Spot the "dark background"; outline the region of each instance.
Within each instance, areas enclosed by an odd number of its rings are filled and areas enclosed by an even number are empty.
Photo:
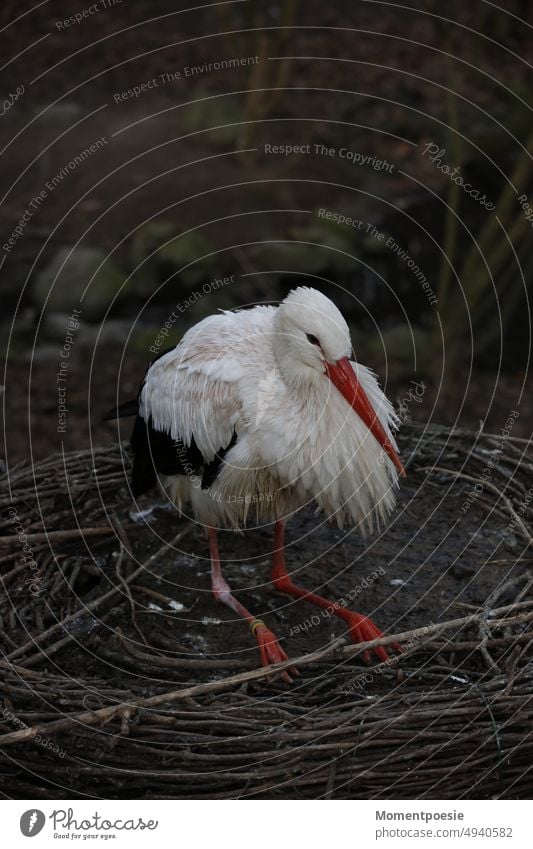
[[[47,192],[9,252],[1,248],[2,340],[6,410],[4,456],[9,464],[31,457],[116,439],[116,427],[99,421],[117,395],[122,400],[135,394],[159,332],[179,303],[183,308],[167,339],[174,345],[189,325],[217,309],[278,300],[297,283],[309,282],[333,297],[350,322],[357,357],[375,368],[405,418],[501,431],[512,409],[520,411],[512,435],[529,437],[532,404],[528,384],[530,317],[528,295],[533,267],[532,229],[517,198],[530,192],[533,133],[531,81],[532,33],[528,2],[508,2],[503,12],[486,2],[426,2],[421,12],[412,3],[348,2],[229,3],[192,11],[165,3],[124,2],[107,5],[49,1],[35,9],[8,1],[0,11],[4,107],[0,122],[1,245],[5,244],[39,192]],[[65,432],[58,433],[57,375],[72,309],[82,310],[67,359]],[[464,192],[423,152],[431,142],[444,151],[439,158],[496,206],[491,212]],[[320,207],[363,221],[362,230],[319,218]],[[205,69],[186,77],[185,68],[251,56],[252,64]],[[380,170],[340,157],[341,148],[391,164]],[[310,145],[310,154],[265,154],[268,145]],[[424,274],[439,303],[431,305],[408,260]],[[233,274],[234,283],[216,289],[205,284]],[[334,156],[315,155],[315,143],[334,149]],[[139,96],[123,95],[129,88],[146,84]],[[76,158],[102,137],[97,151]],[[45,186],[57,174],[63,175],[52,191]],[[380,240],[366,231],[372,224],[383,235]],[[391,236],[402,255],[385,246]],[[79,23],[64,20],[87,10]],[[413,401],[414,384],[424,387]]]
[[[532,233],[526,203],[532,192],[532,27],[527,2],[419,2],[322,2],[228,2],[188,11],[169,2],[46,0],[35,7],[7,1],[0,8],[2,94],[0,98],[0,269],[5,443],[0,452],[3,491],[0,618],[2,700],[0,794],[22,799],[107,798],[531,798],[530,622],[533,460],[529,444],[532,406],[529,375]],[[216,310],[278,300],[303,281],[332,296],[350,322],[356,356],[375,369],[404,421],[458,425],[459,431],[403,426],[398,437],[407,472],[390,525],[365,540],[356,529],[331,529],[325,516],[302,510],[287,529],[287,564],[297,582],[334,600],[348,599],[389,634],[408,632],[403,654],[377,670],[340,651],[301,666],[299,680],[289,687],[277,680],[212,691],[212,681],[258,665],[257,646],[240,619],[212,599],[205,528],[158,507],[151,492],[132,511],[128,449],[117,445],[117,423],[101,423],[113,401],[132,397],[167,325],[166,344],[175,344],[190,325]],[[273,529],[252,524],[247,535],[220,534],[224,574],[240,601],[273,628],[291,659],[348,635],[338,617],[318,617],[308,601],[275,593],[269,581]],[[129,712],[140,699],[199,683],[194,699]],[[64,752],[57,754],[34,738],[8,746],[4,735],[36,723]],[[122,708],[113,719],[94,725],[76,718],[104,705]],[[454,626],[428,644],[411,630],[448,622]],[[309,145],[309,153],[266,153],[265,145]],[[338,222],[339,215],[363,222],[360,229]],[[450,178],[460,173],[477,199]],[[500,621],[491,614],[501,605],[512,614]],[[332,156],[315,153],[315,144],[334,150]]]

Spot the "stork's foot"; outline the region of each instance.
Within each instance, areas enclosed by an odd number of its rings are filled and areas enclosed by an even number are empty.
[[[278,640],[274,633],[269,629],[260,620],[256,620],[251,624],[252,631],[257,639],[262,666],[284,662],[288,660],[288,656],[279,644]],[[289,667],[289,669],[282,672],[280,677],[287,683],[292,683],[292,676],[297,676],[299,673],[295,667]]]
[[[336,615],[347,623],[349,632],[353,642],[358,643],[376,640],[384,636],[383,632],[367,617],[343,607],[338,602],[331,602],[321,596],[294,583],[291,577],[286,570],[284,552],[284,524],[281,519],[275,522],[272,580],[274,586],[277,590],[315,605],[326,611],[330,615]],[[389,654],[383,646],[377,646],[372,649],[380,661],[386,662],[389,660]],[[364,662],[369,664],[370,658],[369,650],[363,650],[361,655]],[[402,651],[401,646],[395,642],[386,647],[390,650]]]
[[[253,633],[257,640],[262,664],[264,666],[286,662],[288,657],[281,647],[275,634],[268,629],[264,623],[248,611],[232,594],[230,588],[223,577],[221,569],[216,530],[209,527],[208,532],[210,546],[212,569],[212,588],[215,598],[229,607],[248,622]],[[289,667],[281,672],[282,679],[288,683],[292,683],[291,675],[295,676],[299,674],[295,667]]]
[[[366,642],[380,638],[384,636],[383,632],[375,625],[371,619],[359,613],[343,609],[341,613],[337,613],[347,622],[350,635],[354,643]],[[374,652],[380,661],[386,662],[390,659],[386,648],[382,646],[377,646],[370,650],[364,650],[361,655],[363,662],[368,664],[370,661],[370,651]],[[397,643],[392,643],[389,648],[396,651],[401,652],[403,648]]]

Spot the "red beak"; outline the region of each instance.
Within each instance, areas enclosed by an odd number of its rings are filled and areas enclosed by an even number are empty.
[[[348,358],[344,357],[333,364],[326,362],[326,373],[331,381],[358,415],[394,464],[400,475],[405,477],[405,470],[392,444],[359,382]]]

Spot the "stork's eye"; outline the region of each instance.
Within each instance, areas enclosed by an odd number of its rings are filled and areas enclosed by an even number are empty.
[[[319,346],[320,346],[320,343],[318,339],[315,335],[311,334],[306,334],[306,336],[309,342],[314,345]]]

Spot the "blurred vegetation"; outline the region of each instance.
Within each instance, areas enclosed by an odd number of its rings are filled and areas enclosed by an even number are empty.
[[[289,46],[291,35],[290,27],[296,23],[298,11],[301,6],[300,0],[288,0],[280,5],[280,16],[275,28],[271,27],[272,21],[268,8],[246,3],[239,6],[220,6],[218,11],[227,32],[242,31],[235,33],[236,47],[240,55],[259,56],[259,61],[252,68],[243,110],[239,141],[239,147],[246,148],[251,146],[263,120],[273,113],[290,79],[291,59],[286,57],[276,61],[269,61],[269,55],[282,56]],[[248,153],[243,159],[250,161],[253,157]]]
[[[208,279],[213,266],[213,261],[209,254],[214,250],[205,237],[194,231],[176,236],[174,222],[158,218],[140,227],[132,240],[130,254],[130,266],[132,270],[130,293],[137,301],[158,295],[158,291],[175,276],[180,287],[186,290]],[[163,299],[169,295],[163,291],[159,293],[159,299]]]
[[[480,218],[480,224],[471,235],[466,251],[459,237],[465,193],[457,183],[450,181],[446,202],[444,237],[438,289],[439,313],[444,334],[444,343],[449,367],[454,368],[464,352],[472,331],[475,336],[475,356],[481,360],[490,349],[499,349],[506,335],[513,332],[511,325],[519,307],[529,308],[528,297],[533,276],[533,241],[530,224],[517,198],[528,191],[533,169],[533,114],[530,107],[519,102],[511,115],[521,149],[495,203],[495,209]],[[457,98],[452,92],[458,90],[459,81],[451,74],[451,87],[447,97],[449,125],[447,146],[452,153],[452,162],[462,167],[468,162],[460,126]],[[502,129],[488,138],[494,152],[509,144],[508,134]],[[431,355],[442,347],[441,330],[439,326],[434,329]]]
[[[132,217],[131,236],[120,259],[108,260],[97,237],[98,248],[58,248],[32,282],[32,307],[65,314],[90,281],[83,318],[90,322],[99,320],[113,302],[113,317],[126,318],[139,309],[149,339],[170,306],[216,276],[242,271],[238,287],[213,291],[208,301],[191,307],[180,327],[199,319],[205,311],[283,297],[299,277],[313,281],[340,304],[363,347],[381,356],[385,347],[406,373],[416,366],[437,378],[443,366],[443,340],[448,371],[470,361],[472,332],[476,365],[497,367],[501,348],[528,344],[528,300],[533,272],[533,237],[517,196],[528,192],[532,177],[533,129],[530,87],[525,76],[510,79],[509,64],[500,80],[491,76],[486,58],[500,41],[511,55],[525,28],[517,18],[528,15],[529,3],[511,0],[504,10],[485,4],[471,14],[459,0],[452,0],[444,13],[438,3],[429,3],[427,57],[391,43],[392,57],[383,62],[374,91],[372,74],[380,65],[363,58],[371,54],[372,39],[366,40],[360,53],[344,53],[340,33],[326,31],[323,44],[315,31],[298,41],[297,26],[305,21],[306,6],[297,0],[273,6],[256,3],[222,4],[213,9],[227,56],[259,56],[259,61],[242,70],[242,76],[200,77],[184,92],[178,119],[181,133],[199,133],[183,149],[198,155],[200,176],[208,184],[239,184],[241,175],[231,170],[237,161],[244,183],[250,183],[250,209],[268,209],[267,202],[274,197],[276,207],[305,211],[308,217],[245,222],[250,244],[228,250],[215,227],[193,226],[158,201],[151,208],[168,210],[142,226]],[[264,138],[274,141],[323,142],[390,157],[396,166],[391,178],[374,175],[370,168],[343,168],[338,158],[265,158],[260,152]],[[299,66],[289,55],[321,55],[334,55],[338,38],[340,62],[325,71],[350,80],[345,98],[334,87],[336,78],[324,77],[337,95],[317,95],[317,113],[324,120],[306,123],[298,95],[285,96],[285,90],[308,73],[310,91],[315,92],[313,73],[325,73],[319,62]],[[426,191],[419,145],[429,136],[445,148],[445,161],[492,198],[496,208],[490,213],[468,197],[458,184],[432,170]],[[381,242],[364,232],[317,218],[319,201],[353,217],[375,222],[385,238]],[[423,269],[439,301],[435,310],[405,262],[384,244],[389,235]],[[221,219],[228,211],[228,244],[241,245],[240,232],[231,231],[231,213],[240,208],[229,192],[208,197]],[[212,162],[226,148],[257,148],[257,152]],[[406,153],[393,139],[395,134],[420,144]],[[180,171],[170,192],[180,193],[189,177]],[[22,315],[19,328],[25,339],[28,318]],[[342,66],[342,55],[361,64]],[[421,178],[418,190],[405,174]],[[453,28],[446,16],[465,23]],[[420,32],[413,32],[413,44],[419,44]]]

